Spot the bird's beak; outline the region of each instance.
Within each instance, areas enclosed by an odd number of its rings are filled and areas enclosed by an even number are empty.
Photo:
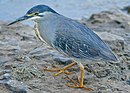
[[[9,26],[16,23],[27,20],[33,17],[34,16],[30,16],[24,15],[26,16],[23,16],[10,23],[6,26]]]

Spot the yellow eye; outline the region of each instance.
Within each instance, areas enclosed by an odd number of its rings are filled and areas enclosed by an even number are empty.
[[[28,14],[28,16],[32,16],[40,14],[37,12],[34,13]]]

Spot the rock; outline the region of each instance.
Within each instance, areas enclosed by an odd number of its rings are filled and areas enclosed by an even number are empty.
[[[113,13],[110,12],[104,13],[102,12],[102,14],[94,14],[89,18],[89,21],[91,21],[92,24],[96,24],[96,23],[106,23],[106,22],[109,22],[112,17],[112,16],[109,16],[112,15]],[[110,15],[107,15],[110,14]],[[108,14],[107,13],[108,13]]]
[[[12,79],[12,75],[8,73],[7,73],[3,75],[3,79],[6,80],[11,80]]]
[[[0,93],[13,93],[9,90],[4,86],[0,86]]]
[[[52,64],[59,66],[57,67],[61,67],[64,66],[60,64],[62,64],[66,65],[72,62],[71,61],[71,60],[49,47],[44,43],[42,43],[34,38],[35,36],[34,32],[32,28],[28,26],[20,24],[16,24],[9,27],[5,26],[4,22],[0,23],[1,28],[0,31],[0,86],[0,90],[2,85],[4,85],[14,93],[31,93],[30,90],[31,90],[36,93],[52,93],[50,92],[59,93],[85,93],[87,92],[81,89],[77,89],[69,88],[65,86],[66,83],[70,83],[70,80],[67,81],[64,77],[67,75],[62,74],[57,77],[53,77],[51,76],[55,73],[46,72],[42,71],[43,68],[52,68]],[[130,26],[128,25],[128,21],[130,21],[130,17],[119,14],[108,12],[100,12],[102,13],[94,14],[89,20],[87,19],[83,19],[82,22],[85,26],[86,25],[93,30],[118,54],[120,62],[118,63],[106,62],[108,63],[102,62],[86,64],[85,67],[85,78],[84,82],[86,86],[94,89],[95,90],[91,92],[93,93],[130,93],[130,89],[129,80],[130,76],[129,72],[130,68],[130,60],[129,62],[130,56],[130,34],[129,36],[130,30]],[[74,78],[74,80],[78,82],[77,77],[81,75],[80,67],[79,69],[78,65],[74,66],[67,71],[71,72],[75,73],[68,76]],[[8,71],[6,71],[8,69],[12,69]],[[2,92],[3,93],[6,91]]]
[[[129,86],[130,84],[130,80],[128,80],[126,81]]]
[[[40,54],[44,52],[43,51],[47,50],[45,49],[41,49],[37,48],[35,49],[29,52],[31,53],[28,54],[32,55],[36,54]]]
[[[96,32],[97,35],[109,45],[112,49],[113,50],[117,53],[124,51],[125,44],[124,43],[124,38],[120,36],[107,32]]]
[[[66,65],[72,63],[72,60],[70,58],[62,57],[54,57],[54,61],[59,62],[57,63]]]
[[[124,15],[120,13],[116,13],[105,11],[102,12],[97,14],[93,14],[93,16],[92,16],[88,19],[83,18],[83,19],[80,20],[80,22],[84,24],[85,25],[86,25],[93,30],[97,32],[107,32],[105,31],[109,32],[114,33],[114,34],[122,36],[126,34],[127,33],[129,33],[130,27],[128,24],[129,21],[130,23],[130,17],[128,16],[124,16]]]
[[[115,41],[116,40],[120,41],[124,41],[124,38],[120,36],[107,32],[95,32],[100,38],[101,36],[101,40],[102,39],[105,41]]]
[[[34,54],[33,53],[32,58],[38,59],[41,60],[39,59],[44,59],[50,56],[53,56],[53,53],[43,53],[41,54]]]
[[[8,69],[3,69],[5,70],[0,70],[0,75],[7,73],[11,73],[12,70]]]
[[[87,64],[85,67],[85,69],[89,72],[91,73],[89,74],[94,74],[97,78],[101,79],[102,78],[114,80],[119,80],[123,81],[128,79],[130,77],[126,77],[128,76],[127,73],[128,71],[127,64],[123,62],[115,63],[106,62],[108,63],[103,62],[105,63],[101,62],[97,62],[99,63],[91,64]],[[86,67],[87,65],[87,69]]]
[[[5,58],[1,57],[0,58],[0,66],[2,66],[6,63],[9,61],[4,57]],[[1,74],[1,70],[0,72]]]
[[[31,58],[27,55],[22,54],[18,54],[15,58],[15,60],[20,61],[30,62],[31,60]]]
[[[121,8],[122,11],[128,13],[126,14],[130,14],[130,6],[128,6],[124,7],[122,10]]]
[[[5,83],[5,86],[14,93],[28,93],[28,86],[26,85],[22,82],[20,82],[16,80],[9,80],[9,81]]]
[[[100,70],[95,72],[95,75],[99,78],[108,77],[106,76],[110,75],[110,71],[106,69],[104,70]]]
[[[127,45],[126,46],[126,50],[128,50],[129,52],[130,48],[130,33],[127,33],[125,36],[125,41]]]

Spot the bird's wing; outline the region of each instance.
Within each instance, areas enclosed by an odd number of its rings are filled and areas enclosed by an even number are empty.
[[[71,57],[87,59],[93,60],[94,59],[112,60],[114,60],[112,61],[116,60],[116,59],[115,55],[114,55],[109,47],[102,41],[98,35],[93,32],[93,31],[82,24],[74,20],[68,19],[63,20],[62,18],[62,21],[58,21],[59,23],[59,25],[57,25],[56,38],[54,39],[56,39],[53,43],[56,49],[61,51],[65,53]]]

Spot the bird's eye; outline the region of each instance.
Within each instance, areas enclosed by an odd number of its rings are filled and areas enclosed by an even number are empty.
[[[36,16],[40,13],[36,12],[35,13],[31,13],[27,15],[29,16],[33,16],[36,15]]]
[[[36,12],[35,11],[34,15],[38,15],[40,13]]]

